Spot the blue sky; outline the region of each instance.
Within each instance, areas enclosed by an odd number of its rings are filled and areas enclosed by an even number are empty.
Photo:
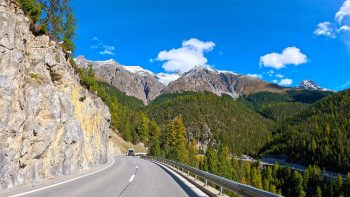
[[[98,60],[114,59],[124,65],[139,65],[154,72],[172,72],[176,70],[186,71],[194,64],[204,64],[220,70],[228,70],[243,74],[254,74],[265,80],[288,86],[294,86],[304,79],[312,79],[324,87],[336,90],[341,90],[350,87],[350,17],[350,0],[198,0],[74,0],[73,4],[78,24],[75,55],[84,55],[87,59]]]

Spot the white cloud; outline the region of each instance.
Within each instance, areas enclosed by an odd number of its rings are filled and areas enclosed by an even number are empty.
[[[193,38],[182,42],[182,48],[172,49],[168,51],[162,51],[158,54],[157,59],[159,61],[165,61],[163,68],[167,71],[171,72],[176,71],[185,72],[191,69],[197,65],[208,66],[207,63],[208,61],[206,57],[204,57],[204,53],[211,51],[215,47],[215,43],[210,41],[208,42],[201,41],[195,38]]]
[[[271,77],[273,76],[274,72],[274,70],[271,70],[266,73]]]
[[[285,76],[281,74],[279,74],[274,75],[278,78],[283,78]]]
[[[308,60],[307,56],[301,52],[299,48],[293,47],[288,47],[281,52],[283,53],[276,53],[274,52],[260,57],[260,65],[266,67],[271,67],[276,69],[280,69],[285,67],[285,66],[290,64],[294,65],[298,65],[306,63]]]
[[[338,32],[345,31],[350,31],[350,26],[345,25],[341,26],[338,30]]]
[[[115,46],[114,48],[114,46],[104,45],[102,47],[103,50],[99,52],[99,54],[104,55],[114,55]]]
[[[254,74],[256,73],[252,74],[249,73],[249,74],[246,75],[252,77],[256,78],[260,78],[260,79],[264,77],[260,74]]]
[[[277,82],[278,84],[278,80],[274,79],[276,80],[272,80],[272,82],[276,84]]]
[[[335,20],[339,23],[341,23],[344,19],[345,17],[349,17],[350,15],[350,0],[346,0],[343,4],[339,11],[336,13]]]
[[[278,85],[284,86],[288,86],[292,84],[293,82],[293,80],[292,79],[284,78],[285,79],[281,79],[278,83]]]
[[[91,39],[94,41],[98,41],[99,39],[99,38],[95,36]]]
[[[332,38],[335,38],[336,36],[334,28],[333,28],[331,23],[329,22],[323,22],[318,24],[316,30],[314,32],[315,35],[320,36],[324,36]]]

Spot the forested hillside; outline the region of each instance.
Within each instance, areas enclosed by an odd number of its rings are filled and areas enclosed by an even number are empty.
[[[315,90],[288,90],[285,94],[265,92],[261,92],[249,95],[242,96],[237,100],[245,104],[263,116],[267,118],[275,121],[280,122],[296,114],[307,107],[311,104],[329,95],[333,94],[332,92],[328,92]]]
[[[187,130],[188,136],[192,136],[198,141],[203,142],[212,140],[216,143],[222,143],[228,146],[231,152],[238,154],[244,153],[253,154],[257,152],[271,137],[269,130],[271,122],[257,113],[240,102],[237,102],[229,96],[224,96],[220,97],[212,93],[198,93],[188,92],[186,93],[170,94],[161,96],[146,107],[146,113],[159,124],[163,131],[166,128],[169,121],[180,115],[182,116],[185,126]]]
[[[278,153],[283,153],[289,156],[290,159],[295,162],[300,162],[304,164],[316,164],[321,167],[331,170],[345,173],[350,171],[350,93],[349,89],[323,99],[307,108],[293,117],[283,122],[274,134],[274,141],[266,146],[267,152]]]

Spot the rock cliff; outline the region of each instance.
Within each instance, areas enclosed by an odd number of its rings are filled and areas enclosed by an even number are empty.
[[[238,98],[239,95],[248,94],[264,91],[269,92],[282,92],[286,90],[286,89],[275,84],[268,83],[257,78],[241,75],[229,72],[205,68],[205,67],[198,66],[185,73],[178,79],[170,83],[167,87],[162,90],[162,93],[169,93],[189,91],[200,92],[209,91],[207,92],[212,92],[220,96],[222,93],[227,94],[234,98]]]
[[[97,97],[91,94],[79,84],[79,80],[69,62],[67,56],[58,44],[45,35],[35,37],[30,31],[30,22],[14,0],[0,0],[0,189],[8,188],[18,185],[49,178],[54,176],[65,175],[77,171],[89,168],[98,164],[106,162],[107,158],[110,115],[107,106]]]
[[[134,73],[128,70],[118,63],[112,60],[102,61],[92,61],[86,60],[82,55],[75,59],[78,66],[85,68],[92,63],[97,79],[111,84],[123,92],[130,96],[133,96],[141,100],[146,104],[148,103],[160,95],[161,91],[165,86],[165,85],[158,81],[158,80],[153,74],[145,72],[140,72]]]

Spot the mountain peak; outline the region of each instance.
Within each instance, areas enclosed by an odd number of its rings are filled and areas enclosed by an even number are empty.
[[[315,82],[312,80],[304,80],[299,83],[299,85],[295,88],[306,90],[315,90],[326,91],[330,91],[329,89],[323,88]]]

